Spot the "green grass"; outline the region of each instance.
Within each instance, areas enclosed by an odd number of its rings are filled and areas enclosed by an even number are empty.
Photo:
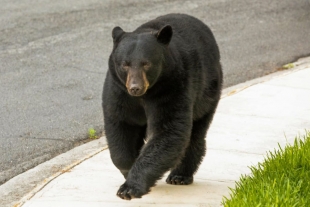
[[[283,69],[290,69],[295,67],[294,63],[289,63],[287,64],[282,66]]]
[[[90,128],[88,131],[88,137],[91,139],[96,139],[99,137],[95,134],[97,134],[96,130],[94,128]]]
[[[255,167],[250,167],[251,171],[250,176],[242,175],[240,181],[236,182],[235,189],[230,189],[230,198],[224,197],[222,203],[226,207],[310,207],[310,131],[307,131],[305,136],[302,138],[295,138],[294,145],[287,145],[284,149],[279,146],[279,149],[268,153],[264,161]]]

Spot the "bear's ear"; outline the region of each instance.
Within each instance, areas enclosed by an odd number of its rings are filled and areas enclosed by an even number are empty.
[[[118,42],[118,41],[123,34],[125,33],[122,28],[121,28],[119,26],[115,27],[112,31],[112,37],[114,42]]]
[[[172,27],[169,25],[165,25],[167,26],[162,27],[158,32],[156,35],[157,39],[157,41],[163,44],[168,45],[171,39],[173,34]]]

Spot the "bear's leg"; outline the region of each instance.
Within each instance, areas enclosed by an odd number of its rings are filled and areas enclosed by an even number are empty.
[[[179,185],[187,185],[193,183],[193,177],[205,155],[206,151],[206,143],[205,139],[206,133],[211,122],[213,117],[213,113],[209,113],[204,117],[199,120],[193,122],[193,126],[192,131],[190,143],[187,149],[184,157],[179,165],[171,171],[170,175],[167,177],[166,181],[168,184]]]
[[[121,185],[117,193],[120,198],[128,200],[141,197],[149,192],[151,187],[155,185],[156,181],[162,177],[164,173],[181,162],[181,159],[184,155],[187,147],[190,141],[191,129],[192,129],[191,110],[190,104],[184,104],[185,101],[179,101],[172,104],[159,104],[156,102],[148,102],[147,112],[148,116],[148,124],[147,131],[148,141],[142,148],[138,157],[129,172],[125,183]],[[182,97],[170,97],[174,100],[187,100]],[[180,93],[176,93],[178,96]]]
[[[106,134],[112,161],[113,161],[114,165],[118,168],[126,179],[129,171],[139,154],[139,152],[142,147],[144,143],[145,134],[146,130],[146,127],[136,126],[129,125],[125,123],[120,123],[112,125],[107,124],[105,127]]]

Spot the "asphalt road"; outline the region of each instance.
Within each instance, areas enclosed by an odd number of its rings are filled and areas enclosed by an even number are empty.
[[[254,1],[240,0],[211,0],[191,1],[161,0],[152,1],[95,0],[81,1],[69,0],[65,1],[59,0],[26,0],[22,1],[0,0],[0,164],[0,184],[32,167],[74,147],[86,138],[88,128],[93,127],[99,131],[103,130],[103,122],[101,104],[101,93],[107,66],[107,60],[112,47],[111,31],[114,26],[120,26],[126,31],[131,31],[141,24],[160,15],[175,12],[191,14],[204,21],[213,31],[220,47],[224,72],[225,87],[229,86],[271,73],[284,64],[310,54],[310,0],[277,0]]]

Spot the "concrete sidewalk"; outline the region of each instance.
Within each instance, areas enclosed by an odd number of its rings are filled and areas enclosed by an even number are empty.
[[[150,194],[146,195],[141,199],[134,199],[130,201],[122,200],[116,196],[116,192],[125,179],[111,162],[108,149],[102,151],[72,168],[68,168],[58,175],[48,179],[39,187],[21,200],[16,206],[31,207],[63,207],[73,206],[77,207],[116,206],[197,206],[201,207],[220,206],[223,196],[229,196],[229,187],[234,187],[235,181],[239,179],[241,174],[246,174],[250,172],[248,166],[255,165],[263,159],[267,151],[277,148],[279,143],[283,145],[293,142],[296,135],[305,133],[305,129],[310,129],[310,59],[306,58],[296,62],[298,66],[293,69],[242,84],[224,91],[213,122],[208,133],[207,143],[207,155],[195,177],[194,184],[187,186],[174,186],[165,184],[165,175],[152,190]]]

